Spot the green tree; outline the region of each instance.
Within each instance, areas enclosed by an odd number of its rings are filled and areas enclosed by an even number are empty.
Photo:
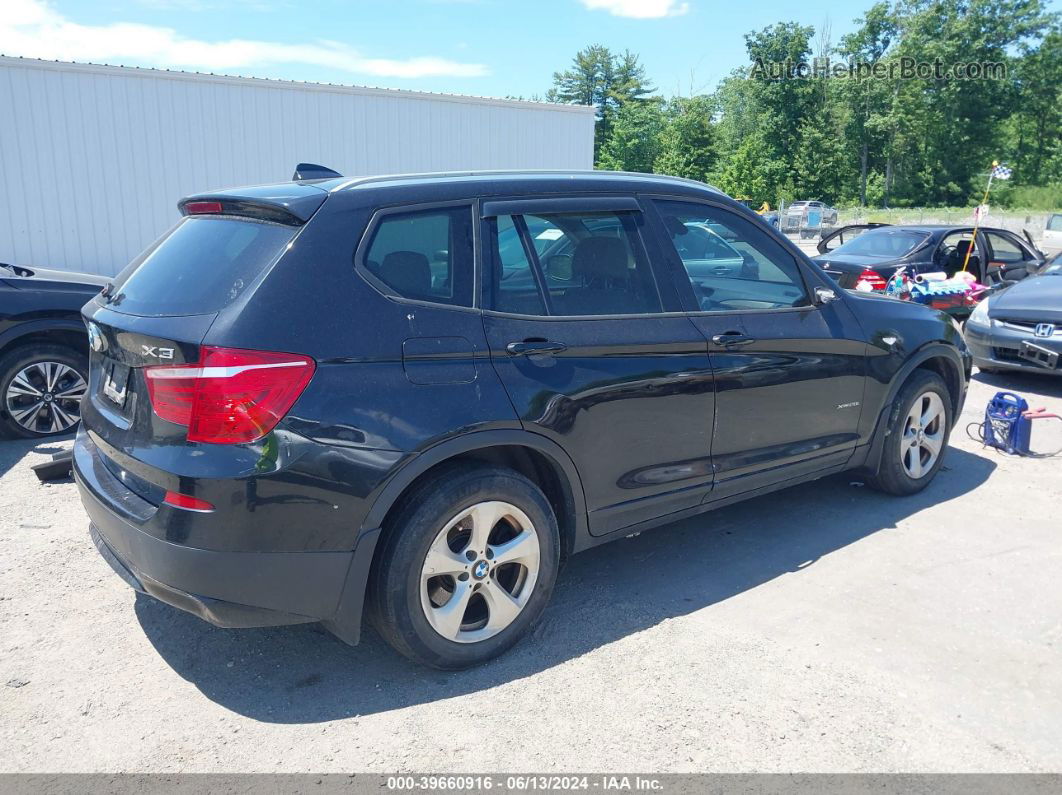
[[[800,128],[806,117],[815,110],[816,98],[813,80],[795,77],[796,65],[810,58],[813,27],[790,23],[779,23],[745,35],[746,47],[752,67],[746,90],[750,92],[750,105],[755,116],[756,128],[764,131],[767,139],[778,157],[790,164],[798,142]],[[771,68],[785,70],[780,80],[772,75]]]
[[[597,122],[595,129],[595,160],[599,156],[604,143],[610,138],[613,121],[618,111],[626,104],[646,97],[656,89],[647,82],[644,68],[636,55],[628,51],[615,55],[607,46],[593,45],[578,52],[574,57],[570,68],[553,74],[553,86],[547,96],[550,101],[596,106]]]
[[[882,118],[889,110],[891,93],[887,82],[876,78],[867,72],[858,70],[863,65],[872,65],[881,61],[898,34],[897,19],[886,1],[873,5],[858,22],[860,26],[856,31],[842,38],[838,52],[855,71],[856,77],[842,80],[835,98],[836,104],[847,106],[849,113],[845,133],[850,145],[857,150],[859,163],[859,200],[862,205],[868,204],[868,176],[884,143]]]
[[[664,118],[660,101],[627,102],[618,109],[608,137],[601,148],[596,167],[606,170],[644,172],[653,172],[655,163],[661,152],[661,134],[664,128]]]
[[[689,98],[674,98],[667,104],[663,126],[659,134],[659,151],[653,163],[653,172],[706,181],[716,161],[715,136],[712,121],[714,105],[710,97],[698,96]]]
[[[799,142],[794,157],[792,172],[794,183],[800,187],[800,195],[830,203],[836,203],[849,198],[848,187],[851,183],[852,163],[850,152],[832,119],[828,111],[806,118],[800,129]]]
[[[749,136],[726,162],[723,168],[714,179],[719,188],[730,195],[752,199],[756,203],[768,202],[776,207],[780,200],[792,198],[792,184],[789,178],[789,170],[785,163],[777,158],[774,147],[766,138],[763,132],[755,132]]]
[[[1027,48],[1015,65],[1018,93],[1016,110],[1005,128],[1007,139],[1011,142],[1010,153],[1019,178],[1033,185],[1042,185],[1051,180],[1062,180],[1062,31],[1056,28],[1048,33],[1037,46]]]
[[[885,125],[889,133],[886,155],[886,191],[890,194],[894,185],[912,203],[963,204],[975,198],[986,170],[1003,146],[1003,121],[1013,114],[1019,95],[1013,75],[1015,62],[1013,52],[1040,38],[1051,21],[1040,0],[900,0],[896,6],[901,38],[890,56],[925,63],[999,63],[1009,68],[1006,79],[901,79],[894,81],[892,99]]]

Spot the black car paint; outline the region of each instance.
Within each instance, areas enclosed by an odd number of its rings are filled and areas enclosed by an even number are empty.
[[[81,308],[108,283],[106,278],[93,275],[15,266],[0,266],[0,349],[4,349],[22,337],[51,330],[76,331],[84,340],[82,347],[87,350],[87,340],[84,336],[84,324],[81,318]]]
[[[84,354],[89,350],[81,308],[107,284],[107,278],[95,275],[0,264],[0,356],[23,346],[38,345],[47,342],[59,343]]]
[[[937,258],[937,252],[943,239],[949,235],[960,232],[972,232],[974,227],[964,226],[858,224],[840,228],[822,239],[819,244],[820,254],[812,259],[842,287],[853,288],[860,274],[868,268],[888,280],[903,266],[912,274],[940,271],[944,266]],[[829,241],[849,228],[865,226],[869,229],[887,228],[891,230],[908,230],[925,234],[925,239],[901,257],[888,258],[828,252],[824,250]],[[988,276],[993,276],[990,243],[989,238],[982,233],[989,232],[1002,235],[1024,252],[1029,260],[1029,272],[1039,267],[1043,264],[1042,255],[1034,249],[1022,237],[1003,229],[984,227],[979,231],[978,246],[988,247]],[[981,272],[977,276],[985,277],[985,264],[981,264]]]
[[[108,349],[131,365],[133,399],[144,399],[144,345],[173,347],[175,360],[192,360],[201,344],[307,353],[318,361],[317,373],[289,413],[267,437],[246,445],[189,444],[180,429],[147,410],[122,417],[99,395],[99,356],[94,354],[90,388],[76,445],[75,471],[87,509],[114,564],[148,592],[217,623],[233,626],[319,619],[348,642],[357,642],[366,580],[386,514],[419,475],[456,455],[513,456],[552,487],[567,554],[692,513],[848,468],[876,466],[888,404],[911,369],[927,362],[947,377],[957,409],[963,400],[970,361],[949,318],[914,305],[843,293],[830,302],[776,311],[695,313],[655,212],[644,203],[648,195],[705,201],[749,218],[798,262],[809,291],[833,283],[794,246],[750,211],[703,185],[677,179],[600,174],[490,174],[295,183],[256,192],[254,202],[273,201],[286,213],[326,196],[280,261],[216,315],[174,318],[125,316],[107,306],[121,291],[87,305],[84,317],[101,328]],[[656,317],[535,318],[400,299],[355,274],[355,252],[376,211],[396,206],[462,203],[478,210],[482,198],[638,197],[646,211],[643,235],[665,311]],[[158,504],[158,492],[170,488],[214,503],[214,513],[193,513]],[[506,345],[530,339],[563,342],[564,351],[512,357]],[[712,335],[741,330],[756,340],[745,348],[711,343]],[[259,576],[220,581],[228,567],[252,570],[267,561]],[[240,190],[194,197],[239,202]]]

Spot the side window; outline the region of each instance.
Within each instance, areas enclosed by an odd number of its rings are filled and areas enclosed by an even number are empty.
[[[545,307],[532,264],[525,249],[524,238],[513,216],[503,215],[494,220],[491,233],[493,240],[495,260],[498,264],[494,275],[492,308],[498,311],[520,314],[546,315]]]
[[[779,308],[804,306],[809,303],[797,262],[787,251],[749,220],[721,208],[696,203],[656,200],[667,233],[691,283],[700,311],[718,311]]]
[[[474,263],[470,206],[427,210],[385,215],[378,224],[363,263],[371,274],[401,297],[452,305],[471,306]]]
[[[973,241],[972,231],[958,231],[946,235],[941,242],[935,256],[936,264],[950,277],[962,269],[965,262],[968,271],[976,275],[980,274],[981,259],[980,254],[984,241],[984,233],[979,233],[977,241]]]
[[[1025,252],[1015,243],[1005,236],[992,232],[986,232],[990,244],[992,249],[992,258],[994,262],[1001,262],[1006,264],[1023,262],[1026,258]]]
[[[509,216],[499,217],[493,226],[493,250],[496,256],[493,307],[500,311],[567,316],[646,314],[662,312],[661,302],[648,264],[642,250],[638,230],[639,219],[632,213],[596,212]],[[515,246],[511,239],[514,234],[525,238],[523,247]],[[538,284],[544,285],[547,295],[544,301]],[[526,263],[527,254],[532,254],[533,262]]]

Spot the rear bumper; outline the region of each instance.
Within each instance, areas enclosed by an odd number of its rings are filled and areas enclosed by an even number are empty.
[[[980,367],[1062,376],[1062,367],[1051,369],[1020,358],[1018,354],[1022,342],[1026,341],[1057,352],[1062,356],[1062,336],[1056,335],[1050,338],[1038,338],[1033,335],[1007,327],[993,326],[991,329],[967,323],[964,336],[968,347],[973,357],[974,364]]]
[[[82,430],[74,444],[73,473],[91,523],[90,532],[99,552],[132,588],[222,627],[270,626],[319,621],[334,624],[338,614],[344,618],[344,627],[330,627],[350,643],[357,640],[367,565],[351,566],[355,558],[371,557],[375,534],[362,538],[368,549],[336,552],[239,552],[198,549],[140,531],[135,514],[153,509],[133,502],[140,499],[103,466],[95,447]]]
[[[164,584],[142,572],[115,551],[94,524],[90,524],[89,530],[91,538],[101,555],[117,574],[135,590],[190,613],[216,626],[233,628],[240,627],[260,627],[312,622],[319,619],[275,610],[207,597]]]

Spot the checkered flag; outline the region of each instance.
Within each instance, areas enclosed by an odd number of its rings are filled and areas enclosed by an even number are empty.
[[[1012,169],[1004,165],[999,165],[994,168],[992,172],[992,178],[999,180],[1006,180],[1010,178],[1012,173]]]

